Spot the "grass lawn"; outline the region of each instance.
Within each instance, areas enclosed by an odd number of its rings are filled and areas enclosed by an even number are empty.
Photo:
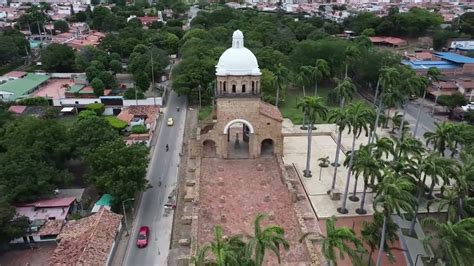
[[[288,90],[286,96],[285,102],[281,103],[279,108],[284,118],[288,118],[295,124],[302,124],[303,118],[301,110],[296,107],[300,98],[303,98],[303,93],[301,90],[295,89],[293,90]],[[331,110],[339,107],[339,105],[330,101],[329,100],[329,95],[332,89],[326,88],[318,88],[318,96],[326,99],[326,104],[331,112]],[[326,123],[329,121],[318,118],[316,124]],[[364,100],[354,93],[354,97],[353,101]],[[307,96],[314,94],[314,90],[310,89],[306,91]]]
[[[204,120],[209,117],[209,116],[212,112],[212,106],[210,105],[208,106],[202,106],[199,110],[198,116],[198,120],[200,121]]]

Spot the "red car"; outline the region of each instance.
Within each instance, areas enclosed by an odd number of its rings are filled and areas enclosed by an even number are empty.
[[[145,226],[141,226],[139,230],[138,236],[137,239],[137,247],[140,248],[146,247],[148,243],[149,234],[150,230],[149,227]]]

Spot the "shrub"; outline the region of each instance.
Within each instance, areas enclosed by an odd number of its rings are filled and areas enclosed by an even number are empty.
[[[48,101],[46,98],[42,97],[32,97],[30,98],[26,98],[19,101],[18,102],[19,105],[30,106],[45,106],[49,105]]]
[[[138,134],[142,134],[147,132],[148,131],[146,127],[142,125],[134,125],[131,130],[133,132],[131,133]]]
[[[145,99],[145,96],[143,92],[139,90],[137,92],[135,96],[135,89],[133,88],[129,88],[131,89],[126,90],[124,94],[124,98],[127,99],[136,99],[134,98],[141,99]]]
[[[90,103],[92,104],[88,104],[86,107],[87,110],[94,111],[98,116],[102,115],[105,110],[105,108],[104,104],[100,103]]]
[[[105,118],[113,128],[120,130],[122,130],[126,128],[128,124],[125,122],[113,116],[110,116]]]
[[[93,116],[97,116],[97,113],[95,111],[89,110],[84,110],[79,113],[78,118],[80,120],[88,118]]]

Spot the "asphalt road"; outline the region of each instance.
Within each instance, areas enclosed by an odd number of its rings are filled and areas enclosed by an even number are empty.
[[[164,113],[164,117],[159,134],[148,169],[147,178],[152,187],[143,193],[136,218],[133,223],[133,227],[130,231],[131,235],[127,248],[124,260],[124,265],[167,265],[167,259],[170,245],[173,217],[173,210],[166,216],[164,204],[168,203],[168,196],[172,195],[177,183],[178,169],[180,161],[179,153],[181,152],[185,122],[186,112],[186,102],[185,97],[178,97],[173,91],[169,98],[167,107]],[[148,246],[141,249],[137,248],[136,242],[139,226],[147,226],[151,228],[150,237]],[[174,125],[171,127],[166,124],[169,117],[174,118]],[[166,152],[165,147],[168,143],[170,151]],[[179,105],[180,111],[176,111]],[[161,186],[158,185],[161,179]]]
[[[424,133],[436,130],[435,121],[431,115],[429,111],[432,107],[422,107],[420,114],[420,120],[417,132],[417,138],[424,139],[423,137]],[[411,132],[412,134],[416,124],[416,120],[418,113],[418,103],[410,101],[405,106],[406,111],[406,115],[405,119],[410,123]]]

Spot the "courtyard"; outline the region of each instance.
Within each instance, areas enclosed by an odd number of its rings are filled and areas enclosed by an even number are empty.
[[[201,172],[199,198],[198,242],[200,246],[213,240],[213,230],[215,225],[221,225],[225,235],[232,235],[236,234],[253,235],[253,221],[257,214],[262,213],[269,215],[261,225],[277,224],[285,229],[285,236],[290,244],[289,252],[281,251],[282,263],[289,265],[296,265],[309,262],[309,255],[304,243],[300,243],[299,240],[302,234],[295,210],[295,206],[292,202],[286,185],[280,180],[281,173],[277,160],[273,157],[248,160],[236,159],[223,160],[212,158],[203,158],[201,162]],[[268,252],[265,261],[265,265],[277,265],[277,258]],[[316,219],[309,230],[319,230]],[[310,211],[309,204],[306,211]]]

